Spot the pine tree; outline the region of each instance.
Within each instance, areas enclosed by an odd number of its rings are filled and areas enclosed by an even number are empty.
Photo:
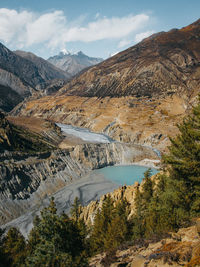
[[[0,228],[0,267],[6,266],[7,265],[6,258],[6,257],[3,246],[4,242],[4,238],[5,230],[4,230]]]
[[[128,220],[129,208],[127,201],[123,199],[118,201],[114,207],[114,202],[109,194],[104,201],[101,210],[99,209],[96,214],[93,227],[92,226],[91,239],[91,247],[93,248],[93,252],[99,252],[106,251],[111,254],[121,243],[127,240],[131,237],[130,232],[130,224]]]
[[[143,195],[142,193],[143,203],[144,205],[148,205],[149,202],[153,195],[153,181],[151,179],[152,172],[150,168],[144,173],[144,183],[142,187]]]
[[[66,214],[61,214],[60,216],[56,214],[56,207],[53,198],[50,203],[49,207],[45,208],[41,211],[41,216],[36,218],[34,222],[34,227],[31,232],[29,236],[28,245],[29,251],[29,255],[26,260],[27,267],[28,266],[87,266],[87,258],[84,252],[84,240],[85,236],[82,235],[79,228],[77,224],[74,220],[69,218]],[[80,264],[76,263],[79,262]]]
[[[188,217],[193,216],[197,216],[200,212],[200,97],[199,100],[199,104],[193,108],[191,115],[184,119],[183,123],[178,126],[180,133],[177,137],[171,140],[171,145],[169,148],[169,154],[164,157],[164,162],[170,166],[170,187],[173,192],[172,197],[173,197],[174,207],[176,210],[177,217],[181,220],[182,217],[184,221]]]
[[[113,216],[109,225],[104,243],[104,248],[112,252],[114,250],[121,244],[125,241],[129,239],[131,237],[130,230],[130,225],[128,220],[129,208],[128,202],[124,199],[121,199],[116,205],[116,206],[113,211]]]
[[[93,248],[93,252],[102,252],[105,248],[105,243],[107,242],[108,236],[107,237],[108,231],[109,225],[110,225],[114,215],[114,208],[113,201],[110,195],[108,195],[104,201],[102,205],[102,208],[98,210],[96,215],[95,217],[94,224],[92,228],[91,239],[91,247]]]
[[[79,220],[81,212],[81,207],[82,209],[80,201],[78,197],[77,196],[74,200],[74,203],[72,205],[71,212],[70,210],[71,215],[76,222]]]
[[[92,252],[92,253],[97,252],[101,252],[103,251],[104,243],[102,231],[103,225],[104,223],[103,218],[102,218],[100,209],[98,209],[95,216],[94,221],[94,225],[92,227],[90,239],[90,245]]]
[[[5,239],[3,243],[3,250],[6,257],[6,261],[9,266],[19,266],[24,262],[26,255],[26,245],[25,240],[23,236],[18,229],[14,228],[10,228],[7,233],[5,237]]]
[[[132,219],[133,224],[133,228],[132,230],[133,234],[132,238],[135,239],[136,239],[144,235],[145,230],[144,227],[143,207],[142,202],[142,194],[139,189],[139,185],[136,189],[135,198],[134,198],[136,214],[135,215]]]
[[[153,190],[154,184],[152,180],[151,179],[151,169],[149,168],[144,174],[144,181],[143,183],[141,193],[138,187],[136,190],[135,199],[135,201],[136,213],[133,219],[133,239],[138,238],[144,236],[146,232],[146,221],[148,214],[149,210],[148,212],[149,205],[153,196]]]

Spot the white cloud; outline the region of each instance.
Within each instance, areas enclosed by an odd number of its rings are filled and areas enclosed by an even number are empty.
[[[144,27],[145,27],[150,19],[150,18],[147,14],[130,15],[122,17],[115,17],[109,18],[105,17],[101,18],[97,15],[94,21],[86,23],[84,18],[78,19],[74,22],[68,22],[67,19],[62,11],[56,11],[43,14],[39,14],[24,10],[20,12],[19,11],[3,8],[0,11],[0,40],[6,44],[13,46],[16,48],[27,48],[33,45],[43,45],[46,47],[53,49],[59,48],[61,49],[65,47],[68,42],[73,42],[77,41],[86,42],[90,42],[107,39],[119,39],[123,38],[119,44],[121,47],[125,45],[125,37],[132,33],[136,33]]]
[[[154,31],[147,31],[145,32],[144,32],[136,34],[135,38],[135,42],[137,42],[137,43],[143,40],[143,39],[148,37],[154,33],[156,32]]]
[[[26,32],[25,27],[29,22],[33,20],[33,14],[29,12],[25,11],[23,11],[19,13],[16,11],[3,8],[1,9],[0,10],[0,39],[7,43],[11,43],[15,38],[17,42],[24,42]]]
[[[52,40],[50,39],[58,38],[58,34],[63,31],[63,25],[65,25],[66,21],[62,11],[55,11],[55,12],[42,15],[35,19],[30,22],[27,23],[26,28],[27,39],[25,41],[28,46],[33,44],[42,43],[48,41]]]
[[[130,34],[130,33],[139,29],[149,20],[149,16],[144,14],[139,14],[141,15],[135,15],[137,16],[130,15],[126,17],[119,18],[117,17],[100,19],[94,22],[90,22],[86,27],[77,27],[71,28],[65,32],[64,33],[63,39],[67,42],[72,41],[78,41],[89,42],[106,39],[121,38],[126,36]]]
[[[119,42],[118,47],[118,48],[122,48],[123,47],[131,44],[131,41],[129,40],[123,39]]]

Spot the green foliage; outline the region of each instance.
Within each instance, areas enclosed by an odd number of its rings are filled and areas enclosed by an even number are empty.
[[[74,204],[73,202],[72,207],[70,211],[72,218],[76,221],[78,221],[80,217],[81,211],[81,205],[80,201],[78,197],[77,196],[74,200]]]
[[[151,171],[149,168],[144,174],[144,180],[141,187],[137,187],[135,195],[135,213],[133,217],[128,219],[130,213],[129,206],[125,198],[114,202],[109,194],[103,202],[101,209],[98,210],[94,219],[94,224],[89,232],[81,216],[82,207],[78,198],[75,198],[71,211],[71,218],[65,214],[57,215],[57,210],[53,198],[51,199],[49,207],[42,210],[40,216],[35,217],[33,224],[35,224],[29,235],[27,243],[17,229],[11,227],[4,239],[2,229],[0,232],[0,265],[5,266],[61,266],[83,267],[88,266],[88,255],[100,252],[106,251],[108,258],[113,255],[115,251],[125,240],[150,237],[156,235],[161,235],[187,224],[192,217],[199,216],[200,210],[200,104],[193,109],[192,115],[185,119],[179,126],[180,134],[175,138],[171,140],[171,144],[168,155],[163,157],[163,161],[167,167],[167,171],[157,175],[155,184],[151,177]]]
[[[170,230],[174,230],[182,226],[187,225],[192,217],[199,216],[200,212],[200,103],[193,110],[191,115],[184,119],[183,123],[178,126],[180,133],[177,137],[171,140],[171,145],[169,148],[169,153],[162,158],[167,167],[167,174],[165,173],[158,177],[159,182],[155,185],[154,185],[146,172],[145,176],[145,181],[141,191],[137,190],[135,199],[136,207],[136,215],[133,220],[133,238],[148,236],[155,234],[161,234]]]
[[[135,199],[136,213],[133,219],[133,237],[134,239],[139,238],[145,235],[146,235],[146,217],[148,216],[149,212],[148,210],[149,204],[153,196],[153,187],[154,185],[150,177],[151,177],[151,169],[148,169],[144,174],[144,181],[141,192],[140,191],[138,187],[136,190]]]
[[[58,251],[55,251],[55,248],[52,242],[46,241],[44,239],[44,242],[41,242],[36,246],[34,252],[33,250],[33,254],[26,259],[26,265],[32,267],[39,266],[58,266],[62,267],[67,266],[71,266],[72,262],[72,256],[69,254]]]
[[[47,266],[52,267],[56,266],[60,267],[64,266],[79,267],[84,267],[88,266],[88,256],[86,252],[86,236],[83,230],[85,226],[82,221],[76,221],[65,214],[57,215],[57,210],[53,198],[52,198],[48,207],[42,210],[40,216],[36,216],[33,223],[34,226],[29,235],[27,243],[21,233],[15,228],[10,228],[4,239],[3,236],[4,231],[0,230],[0,266]]]
[[[111,250],[115,249],[122,243],[130,238],[129,232],[130,226],[128,220],[128,216],[129,212],[128,210],[129,206],[127,201],[123,199],[120,202],[119,200],[113,212],[113,217],[108,227],[107,233],[105,241],[105,245],[104,245],[106,250]]]
[[[6,258],[3,247],[4,241],[5,241],[4,236],[5,232],[4,230],[0,228],[0,266],[6,266],[7,262],[6,264]]]
[[[109,194],[104,201],[101,210],[98,210],[95,217],[94,224],[92,229],[91,238],[91,246],[93,253],[100,252],[105,250],[112,251],[118,247],[121,243],[129,238],[128,232],[129,228],[129,224],[127,219],[128,213],[127,208],[128,210],[128,203],[124,200],[120,200],[115,207],[112,199]]]
[[[171,145],[169,148],[170,153],[164,157],[164,162],[170,166],[170,186],[175,193],[174,200],[181,210],[179,211],[182,213],[186,213],[188,217],[193,216],[198,216],[200,209],[199,203],[200,204],[199,198],[200,194],[200,133],[200,103],[197,106],[193,108],[192,114],[185,119],[182,124],[178,125],[180,133],[175,139],[171,139]]]
[[[67,215],[63,214],[59,216],[56,213],[56,209],[55,204],[53,198],[50,203],[49,207],[45,208],[41,213],[41,218],[37,218],[34,223],[34,227],[31,232],[29,237],[28,244],[31,253],[27,259],[26,263],[30,265],[34,266],[38,265],[41,259],[41,266],[67,266],[62,262],[67,261],[71,261],[75,264],[78,260],[78,263],[82,257],[84,250],[84,237],[81,233],[76,221],[70,219]],[[49,265],[42,265],[43,263],[48,262]],[[45,250],[45,246],[49,248],[49,251]]]
[[[26,255],[26,245],[25,240],[23,236],[19,231],[18,229],[14,228],[10,228],[8,231],[3,244],[3,251],[6,259],[6,263],[10,266],[22,266],[20,265],[24,262]]]

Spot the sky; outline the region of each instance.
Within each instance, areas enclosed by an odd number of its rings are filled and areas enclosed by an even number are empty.
[[[106,58],[134,45],[143,39],[156,32],[167,31],[173,28],[181,28],[195,21],[200,18],[200,0],[115,0],[15,0],[0,0],[0,41],[11,50],[20,50],[29,51],[46,59],[57,54],[61,51],[67,51],[74,53],[81,51],[89,56]]]

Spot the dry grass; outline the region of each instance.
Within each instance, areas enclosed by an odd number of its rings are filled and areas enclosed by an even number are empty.
[[[193,248],[192,252],[192,256],[191,259],[188,264],[185,265],[185,267],[191,267],[200,266],[200,242]]]

